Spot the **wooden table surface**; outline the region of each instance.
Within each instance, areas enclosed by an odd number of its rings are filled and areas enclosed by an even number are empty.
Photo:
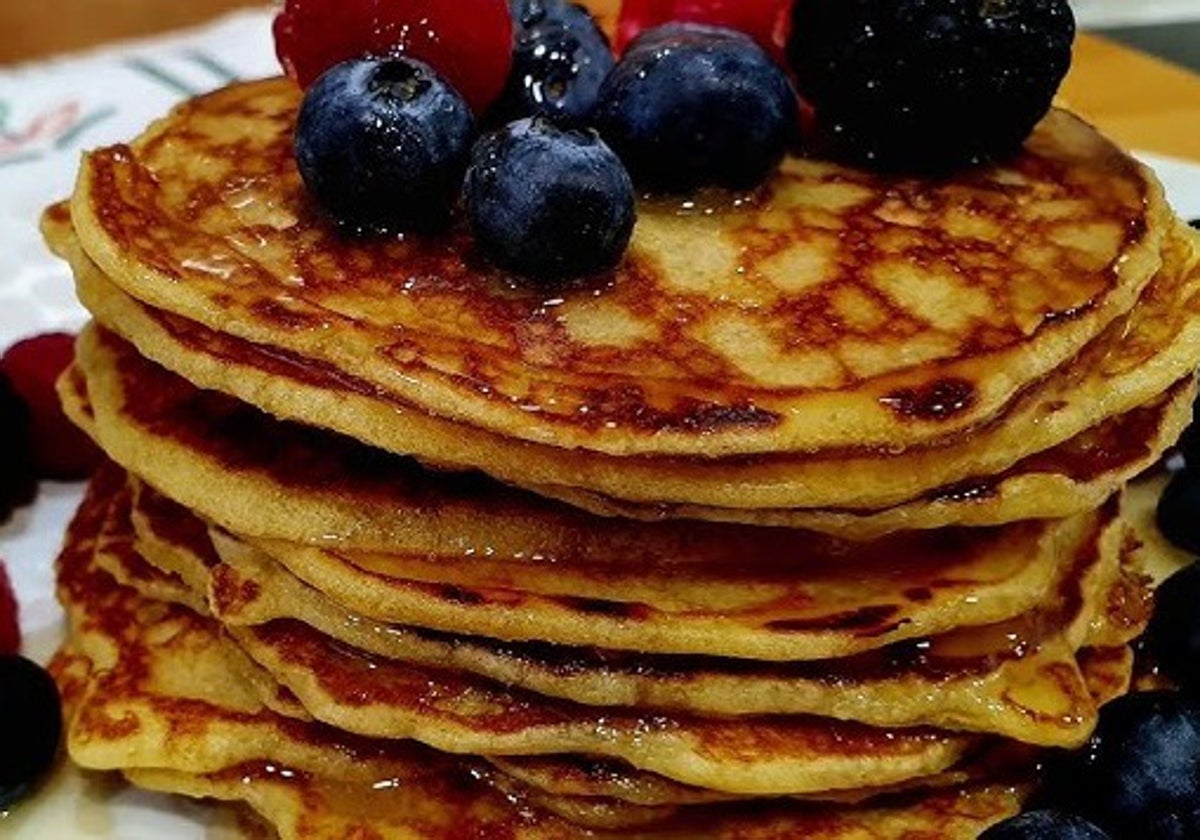
[[[1061,93],[1068,104],[1126,146],[1200,161],[1200,76],[1094,36],[1084,35],[1078,39],[1075,64]],[[0,64],[26,60],[108,41],[199,23],[229,9],[260,4],[260,0],[0,0]],[[594,0],[591,5],[610,15],[616,0]]]

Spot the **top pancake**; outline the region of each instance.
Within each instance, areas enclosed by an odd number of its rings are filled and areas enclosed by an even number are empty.
[[[1074,117],[1054,111],[1013,163],[941,181],[887,178],[820,162],[790,159],[758,193],[738,199],[708,197],[683,204],[643,203],[631,250],[616,271],[555,294],[529,288],[482,264],[462,227],[443,236],[374,240],[342,239],[313,209],[295,169],[290,138],[300,95],[289,81],[242,84],[187,103],[134,144],[97,151],[86,158],[70,209],[83,249],[112,281],[143,302],[335,372],[344,371],[407,404],[508,437],[613,454],[729,455],[864,446],[896,447],[948,437],[997,414],[1020,390],[1073,357],[1114,318],[1129,310],[1158,266],[1169,213],[1154,177]]]

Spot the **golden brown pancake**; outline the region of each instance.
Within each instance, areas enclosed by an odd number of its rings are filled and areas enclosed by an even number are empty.
[[[515,639],[557,622],[559,642],[586,642],[599,626],[606,629],[610,645],[656,646],[652,628],[666,621],[666,652],[710,652],[783,659],[843,655],[959,626],[1007,620],[1036,606],[1083,533],[1080,522],[1029,522],[998,530],[896,535],[873,544],[856,544],[799,532],[684,523],[647,524],[602,521],[470,478],[440,477],[374,457],[368,452],[288,426],[257,430],[254,410],[224,401],[217,410],[204,407],[216,396],[185,387],[177,404],[175,380],[151,376],[153,367],[137,376],[147,398],[132,401],[137,410],[171,404],[147,424],[175,436],[209,416],[216,427],[199,438],[232,448],[211,472],[195,470],[193,436],[168,450],[120,445],[119,435],[102,436],[111,450],[122,449],[138,472],[228,529],[320,535],[330,494],[340,509],[386,531],[392,544],[385,559],[373,563],[370,554],[304,548],[291,541],[282,553],[291,569],[320,590],[337,591],[352,610],[383,620],[404,620],[386,607],[388,563],[396,577],[454,584],[450,587],[407,585],[408,602],[430,602],[453,623],[480,614],[471,604],[473,582],[501,589],[518,574],[524,587],[550,595],[539,619],[523,619],[522,604],[496,604],[484,632],[498,633],[495,622],[508,616],[503,634]],[[241,484],[249,472],[264,462],[272,466],[273,481]],[[856,567],[847,578],[846,559],[855,558]],[[410,557],[398,574],[394,564]]]
[[[1013,163],[941,181],[881,177],[817,161],[789,160],[760,192],[724,212],[690,214],[670,205],[643,205],[630,253],[613,275],[556,297],[513,282],[473,257],[465,228],[440,236],[362,242],[342,240],[314,211],[295,168],[291,134],[300,94],[286,79],[237,85],[185,104],[131,145],[93,151],[84,160],[70,211],[83,248],[104,274],[140,301],[216,329],[355,376],[427,413],[515,438],[618,455],[675,454],[704,457],[870,445],[910,445],[971,427],[1000,411],[1021,389],[1063,364],[1133,303],[1159,266],[1169,214],[1154,176],[1083,123],[1062,111],[1051,112]]]
[[[1184,228],[1170,237],[1164,266],[1135,311],[1112,325],[1074,361],[1024,393],[1005,413],[969,436],[931,446],[804,455],[775,454],[749,459],[614,458],[508,441],[412,411],[379,396],[367,383],[237,340],[143,306],[116,289],[81,252],[64,214],[52,211],[43,223],[48,237],[74,264],[81,297],[102,322],[134,342],[141,352],[203,386],[226,391],[277,414],[332,428],[386,449],[419,452],[432,441],[449,454],[440,460],[456,466],[481,465],[499,477],[604,513],[648,518],[667,514],[874,533],[900,527],[922,527],[922,513],[932,504],[939,507],[929,528],[951,521],[964,506],[945,503],[962,495],[963,488],[991,487],[993,475],[1040,451],[1051,449],[1092,426],[1155,399],[1172,383],[1190,375],[1200,354],[1200,283],[1193,233]],[[1102,489],[1080,487],[1088,482],[1013,482],[963,511],[978,524],[991,524],[1027,516],[1016,504],[1031,494],[1051,495],[1050,515],[1067,515],[1095,505],[1161,453],[1171,432],[1153,438],[1145,426],[1130,429],[1128,422],[1112,439],[1145,442],[1138,452],[1124,452],[1126,469],[1110,476]],[[916,498],[919,502],[880,512],[872,510]],[[796,510],[813,507],[846,507],[846,512]]]
[[[198,556],[212,550],[186,544],[163,516],[140,514],[138,545],[155,546],[153,555],[194,554],[195,560],[169,562],[168,569],[190,564],[212,574],[211,604],[222,623],[244,626],[294,618],[355,649],[414,665],[459,668],[513,686],[590,705],[629,706],[723,714],[818,714],[880,725],[932,725],[1000,734],[1017,739],[1059,743],[1086,729],[1095,709],[1075,656],[1083,644],[1121,645],[1138,633],[1145,615],[1104,615],[1105,600],[1113,590],[1116,555],[1124,529],[1111,528],[1101,563],[1098,544],[1083,548],[1064,590],[1045,610],[982,631],[962,630],[913,645],[895,645],[874,655],[806,665],[739,662],[704,656],[673,657],[543,644],[514,644],[376,622],[342,608],[289,575],[267,558],[248,552],[231,566],[210,564]]]
[[[365,741],[312,723],[294,722],[264,710],[226,666],[212,623],[184,607],[156,604],[119,585],[94,563],[101,554],[129,552],[132,535],[121,536],[120,474],[109,471],[100,475],[73,526],[60,561],[60,595],[68,609],[72,638],[53,666],[68,699],[68,744],[75,759],[87,767],[120,769],[140,784],[157,787],[170,778],[172,789],[199,795],[202,789],[231,791],[235,779],[245,791],[236,795],[253,803],[271,799],[273,784],[306,791],[302,806],[265,814],[275,822],[327,818],[325,793],[340,789],[389,790],[391,808],[369,812],[375,831],[391,831],[385,836],[454,836],[472,814],[484,820],[481,825],[504,825],[533,833],[521,836],[572,836],[564,826],[527,808],[514,808],[488,787],[495,782],[506,792],[523,788],[409,742]],[[937,794],[852,811],[831,806],[760,806],[749,812],[731,808],[705,811],[703,819],[733,830],[747,827],[778,832],[799,825],[875,825],[881,830],[916,819],[927,825],[945,806],[927,807],[926,802],[948,802],[950,794]],[[598,819],[606,811],[610,822],[623,825],[652,816],[612,803],[572,801],[572,797],[533,791],[519,797],[582,819]],[[995,810],[970,807],[978,793],[968,791],[952,794],[980,828],[1000,816]],[[654,833],[665,837],[699,824],[689,816]],[[1009,811],[1018,806],[1015,791],[1002,800]]]

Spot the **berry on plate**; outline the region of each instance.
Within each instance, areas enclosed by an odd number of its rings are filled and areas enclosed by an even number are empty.
[[[491,261],[514,272],[534,279],[551,280],[597,272],[616,265],[628,244],[635,220],[634,190],[629,176],[617,157],[593,131],[564,128],[542,118],[520,120],[478,141],[466,179],[465,198],[468,217],[478,244]]]
[[[1155,610],[1147,631],[1147,641],[1156,661],[1166,676],[1196,696],[1200,696],[1200,565],[1193,564],[1177,572],[1159,586],[1155,594]]]
[[[0,655],[0,756],[0,811],[5,810],[29,791],[55,762],[62,731],[61,701],[54,681],[46,671],[36,664],[19,656]]]
[[[1058,811],[1048,810],[1038,810],[1027,812],[992,826],[980,835],[979,840],[1109,840],[1109,835],[1098,827],[1079,816]]]
[[[493,103],[503,88],[511,66],[512,25],[506,0],[390,0],[287,0],[274,22],[276,52],[287,73],[306,88],[327,70],[345,60],[371,56],[407,55],[434,66],[480,114]]]
[[[13,387],[5,373],[0,369],[0,464],[4,465],[0,472],[0,523],[4,522],[15,508],[32,502],[37,493],[37,477],[34,465],[30,429],[29,409]]]
[[[785,73],[748,35],[729,29],[698,24],[670,24],[647,31],[634,41],[602,86],[593,119],[602,136],[619,153],[639,186],[671,191],[686,191],[707,185],[738,189],[756,187],[778,165],[798,131],[796,99]]]
[[[1158,691],[1126,695],[1103,708],[1097,729],[1081,750],[1067,755],[1049,769],[1044,796],[1050,805],[1082,815],[1116,837],[1141,837],[1169,840],[1200,837],[1200,706],[1177,692]]]
[[[446,223],[460,190],[475,131],[470,107],[443,78],[423,62],[405,58],[380,59],[370,58],[345,61],[324,74],[306,93],[297,124],[295,142],[297,164],[310,194],[328,215],[351,231],[430,230]]]
[[[559,0],[513,0],[512,9],[516,32],[512,67],[506,88],[495,110],[500,120],[509,121],[528,116],[541,115],[581,122],[590,114],[602,82],[615,63],[608,40],[585,8]]]
[[[788,54],[801,96],[815,108],[817,120],[836,153],[857,163],[889,169],[939,171],[1001,159],[1015,154],[1048,108],[1070,64],[1075,25],[1068,0],[808,0],[794,4]]]
[[[0,656],[17,654],[20,650],[21,640],[19,621],[19,608],[14,589],[2,560],[0,560]]]
[[[1200,554],[1200,505],[1200,471],[1193,465],[1187,469],[1174,475],[1165,489],[1158,503],[1156,519],[1159,530],[1167,540],[1179,548],[1194,554]]]
[[[0,360],[0,369],[8,378],[14,390],[24,402],[29,411],[29,433],[35,470],[39,477],[58,480],[76,480],[88,477],[100,461],[100,452],[91,440],[67,419],[62,410],[55,386],[57,380],[74,358],[74,336],[66,333],[49,333],[23,340],[9,348]]]
[[[643,31],[671,22],[686,22],[707,24],[735,29],[750,35],[775,58],[782,61],[786,42],[790,3],[785,0],[625,0],[621,3],[616,39],[619,54]]]

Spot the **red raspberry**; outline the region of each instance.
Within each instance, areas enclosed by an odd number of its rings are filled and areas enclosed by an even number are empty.
[[[19,623],[18,606],[14,590],[2,560],[0,562],[0,655],[16,654],[20,651],[21,641]]]
[[[621,7],[616,40],[616,48],[619,54],[642,31],[672,21],[692,22],[729,27],[749,34],[780,63],[785,65],[784,53],[787,40],[791,2],[787,0],[624,0]]]
[[[39,477],[62,480],[75,480],[87,477],[101,460],[101,454],[92,441],[65,417],[55,390],[55,381],[72,361],[74,353],[74,336],[64,333],[49,333],[21,341],[11,347],[0,360],[0,369],[9,379],[13,388],[28,407],[30,418],[30,434],[35,469]]]
[[[379,55],[400,52],[427,62],[447,79],[479,115],[498,98],[506,83],[512,60],[513,27],[506,0],[333,0],[289,0],[273,22],[277,55],[289,75],[305,88],[337,62],[370,54]]]

